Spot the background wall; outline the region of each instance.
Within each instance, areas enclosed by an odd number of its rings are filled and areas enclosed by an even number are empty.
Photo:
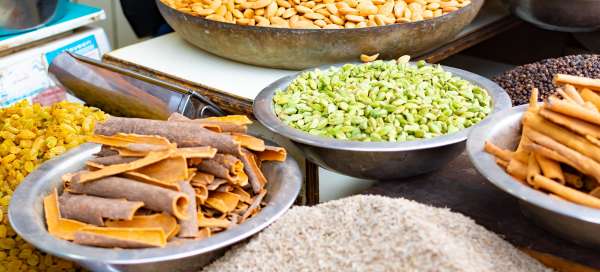
[[[94,25],[101,26],[105,30],[114,50],[115,49],[122,47],[141,41],[143,39],[138,39],[135,35],[133,31],[123,14],[119,0],[74,0],[74,2],[90,5],[104,9],[106,14],[106,19]]]

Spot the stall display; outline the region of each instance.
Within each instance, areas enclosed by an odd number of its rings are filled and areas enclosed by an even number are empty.
[[[260,169],[263,161],[286,161],[286,149],[266,145],[262,140],[246,134],[246,126],[252,122],[245,116],[227,116],[193,120],[174,114],[170,121],[157,121],[141,119],[112,117],[96,126],[95,133],[87,140],[104,145],[99,157],[86,161],[87,169],[63,175],[64,191],[59,197],[56,189],[44,199],[45,217],[49,232],[56,237],[84,245],[113,248],[130,248],[163,247],[175,237],[182,238],[203,239],[243,223],[260,212],[263,198],[267,195],[266,185],[268,181]]]

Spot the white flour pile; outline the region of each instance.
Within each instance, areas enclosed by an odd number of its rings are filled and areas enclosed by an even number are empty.
[[[551,271],[486,229],[478,225],[471,219],[447,209],[435,208],[404,199],[394,199],[385,197],[360,195],[326,203],[313,207],[294,207],[275,223],[246,243],[232,249],[223,257],[204,269],[205,272],[246,271],[475,271],[479,272],[490,271]]]

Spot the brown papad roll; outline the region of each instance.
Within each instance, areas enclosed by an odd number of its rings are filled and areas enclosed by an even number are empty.
[[[116,164],[129,163],[133,161],[137,160],[140,158],[132,157],[123,157],[117,154],[117,155],[106,156],[104,157],[99,157],[89,160],[89,162],[97,163],[103,165],[107,166]]]
[[[148,135],[157,135],[165,137],[171,141],[177,143],[178,147],[186,147],[209,146],[216,148],[221,152],[236,155],[240,153],[240,144],[235,141],[231,136],[224,134],[216,133],[189,122],[174,122],[134,118],[123,118],[110,116],[105,122],[96,124],[95,133],[97,134],[110,136],[119,133],[126,133]]]
[[[72,192],[77,193],[87,194],[111,198],[124,198],[131,201],[142,201],[145,208],[155,211],[164,211],[169,213],[179,219],[185,219],[188,204],[191,200],[183,193],[148,184],[125,178],[117,177],[108,177],[84,183],[73,182],[69,188]]]
[[[78,244],[109,248],[137,248],[160,247],[164,247],[167,243],[164,231],[160,228],[109,228],[87,227],[89,228],[84,228],[74,234],[74,242]]]
[[[208,173],[213,175],[216,177],[225,179],[231,181],[235,180],[237,175],[243,170],[243,166],[241,161],[237,158],[231,155],[227,154],[217,154],[211,159],[206,159],[201,162],[197,167],[200,171]]]
[[[183,238],[193,238],[197,236],[198,230],[197,211],[196,198],[196,194],[194,189],[189,182],[185,181],[180,181],[179,184],[181,188],[182,192],[186,194],[190,200],[189,204],[187,208],[187,219],[182,219],[178,220],[180,225],[180,230],[177,236]]]
[[[244,166],[244,172],[248,175],[250,184],[251,184],[254,193],[257,194],[261,192],[263,187],[267,182],[267,181],[257,163],[255,155],[251,152],[243,148],[239,159],[243,162]]]
[[[83,195],[77,195],[66,192],[59,197],[59,206],[62,218],[72,219],[98,226],[104,226],[104,218],[113,219],[131,220],[138,209],[142,207],[145,203],[138,201],[128,201],[124,199],[114,199]]]
[[[220,132],[232,132],[245,133],[247,130],[247,126],[233,123],[219,121],[215,121],[200,119],[190,119],[185,116],[178,113],[174,113],[169,116],[168,121],[173,122],[187,122],[195,124],[205,128],[213,130],[213,128],[218,128]]]

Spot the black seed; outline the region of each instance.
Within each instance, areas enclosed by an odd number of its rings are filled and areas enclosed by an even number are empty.
[[[571,55],[566,57],[547,59],[538,62],[517,67],[511,70],[507,71],[493,79],[497,83],[506,90],[515,106],[528,103],[530,91],[533,87],[538,88],[540,93],[540,99],[544,99],[555,93],[556,86],[552,83],[553,76],[558,73],[568,74],[588,77],[593,78],[600,78],[600,55]]]

